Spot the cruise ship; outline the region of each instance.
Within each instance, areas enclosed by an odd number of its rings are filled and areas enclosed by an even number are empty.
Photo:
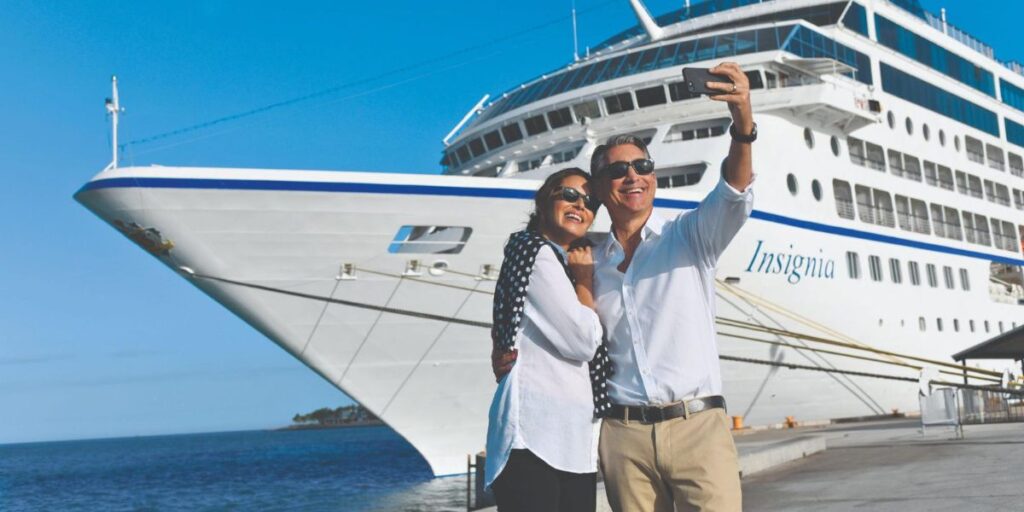
[[[439,476],[466,472],[467,456],[484,448],[487,412],[495,386],[489,363],[491,302],[507,234],[522,228],[540,180],[553,171],[572,166],[587,169],[594,148],[613,135],[633,132],[648,141],[657,167],[657,210],[669,217],[694,208],[715,185],[729,144],[729,116],[724,104],[692,96],[682,84],[682,67],[709,67],[726,60],[738,62],[749,76],[760,137],[755,144],[755,211],[718,264],[718,342],[729,413],[752,425],[918,410],[918,376],[929,371],[951,382],[998,383],[1006,362],[980,362],[980,367],[956,367],[950,355],[1020,325],[1024,316],[1024,71],[1019,63],[999,61],[993,49],[911,0],[708,0],[654,17],[639,0],[629,0],[636,18],[622,21],[625,29],[570,62],[480,102],[444,141],[437,175],[117,165],[117,156],[74,196],[86,208],[376,415],[411,443]],[[607,232],[609,219],[601,212],[592,229]],[[119,106],[116,96],[107,106],[116,119]]]

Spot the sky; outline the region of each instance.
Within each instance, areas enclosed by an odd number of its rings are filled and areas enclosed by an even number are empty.
[[[572,59],[571,0],[332,2],[234,2],[6,1],[0,18],[0,170],[6,181],[0,192],[0,443],[267,428],[288,425],[292,414],[352,403],[346,396],[74,202],[71,195],[110,161],[110,133],[102,102],[110,93],[110,74],[118,74],[122,106],[121,143],[136,141],[330,89],[334,92],[239,119],[153,141],[130,144],[122,154],[122,166],[147,164],[438,173],[442,138],[485,93],[495,95]],[[994,47],[999,59],[1024,61],[1018,23],[1024,16],[1024,1],[923,0],[929,11],[946,7],[951,22]],[[581,49],[636,23],[626,0],[576,0]],[[650,10],[657,15],[681,6],[680,0],[647,0]]]

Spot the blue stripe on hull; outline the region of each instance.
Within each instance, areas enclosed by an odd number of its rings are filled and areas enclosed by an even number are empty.
[[[108,188],[168,188],[191,189],[260,190],[368,193],[519,199],[532,199],[534,191],[497,188],[481,188],[426,185],[296,181],[175,178],[113,178],[89,182],[77,193]],[[756,210],[752,214],[752,218],[812,231],[934,252],[998,262],[1013,265],[1024,265],[1024,260],[956,248],[793,218]],[[695,209],[699,203],[691,200],[655,199],[655,207],[675,209]]]

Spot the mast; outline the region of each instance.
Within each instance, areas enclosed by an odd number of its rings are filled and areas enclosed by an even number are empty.
[[[123,111],[119,104],[119,100],[116,74],[112,78],[112,97],[106,99],[105,104],[106,109],[112,120],[112,160],[107,169],[116,169],[118,166],[118,129],[119,113]]]

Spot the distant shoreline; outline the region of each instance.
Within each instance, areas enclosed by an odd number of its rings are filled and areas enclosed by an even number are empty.
[[[385,423],[379,420],[372,420],[370,421],[357,422],[342,424],[327,424],[291,425],[274,429],[272,431],[316,430],[339,429],[364,427],[385,426]]]

